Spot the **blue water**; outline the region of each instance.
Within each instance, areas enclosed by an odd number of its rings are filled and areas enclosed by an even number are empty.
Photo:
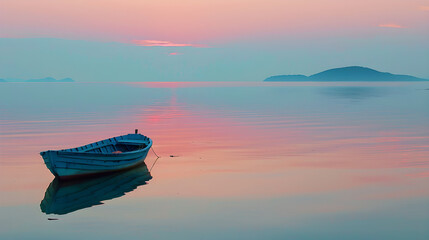
[[[115,239],[119,238],[146,239],[429,239],[429,83],[343,83],[328,83],[0,83],[0,239]],[[106,138],[133,132],[136,128],[153,139],[158,159],[152,151],[145,160],[147,168],[122,173],[115,178],[99,179],[54,187],[53,177],[43,164],[39,151],[74,147]],[[46,214],[39,204],[43,201],[58,213]],[[67,199],[67,210],[60,195],[68,192],[73,197]]]

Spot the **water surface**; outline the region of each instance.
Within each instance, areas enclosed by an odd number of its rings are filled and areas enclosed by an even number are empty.
[[[421,239],[429,239],[429,96],[429,83],[216,83],[201,82],[193,83],[0,83],[0,238],[5,239],[75,239],[79,237],[103,239],[131,238],[166,239]],[[46,193],[55,191],[53,177],[43,164],[39,151],[74,147],[114,136],[133,132],[135,128],[153,139],[155,152],[162,157],[155,162],[156,156],[151,152],[146,159],[147,169],[141,173],[132,172],[119,176],[130,184],[104,184],[107,180],[94,181],[91,187],[108,190],[95,193],[93,201],[87,202],[89,182],[59,188],[69,197],[65,202],[71,211],[53,213],[43,209]]]

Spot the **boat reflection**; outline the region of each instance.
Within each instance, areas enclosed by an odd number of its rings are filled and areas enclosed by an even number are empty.
[[[97,205],[101,205],[103,201],[120,197],[131,191],[135,190],[138,186],[145,185],[152,177],[146,165],[144,163],[129,170],[108,174],[94,178],[70,181],[63,181],[57,178],[52,181],[46,190],[44,198],[41,202],[40,207],[42,212],[48,214],[56,214],[61,215],[70,213],[82,209],[91,207]]]

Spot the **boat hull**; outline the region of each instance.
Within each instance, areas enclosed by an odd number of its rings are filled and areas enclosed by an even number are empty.
[[[139,164],[143,163],[148,153],[148,149],[146,151],[129,155],[124,157],[120,157],[118,156],[114,158],[105,156],[93,157],[90,159],[84,158],[77,156],[68,156],[56,151],[48,151],[43,157],[46,165],[53,175],[62,179],[68,179],[86,177],[111,172],[119,171],[131,168]]]
[[[143,163],[153,142],[148,138],[146,138],[145,148],[123,153],[105,153],[83,152],[85,151],[78,152],[73,149],[69,149],[56,151],[49,151],[41,152],[41,154],[47,167],[53,175],[61,179],[68,179],[79,178],[111,172],[119,171],[131,168],[139,164]],[[101,143],[106,140],[98,142]]]

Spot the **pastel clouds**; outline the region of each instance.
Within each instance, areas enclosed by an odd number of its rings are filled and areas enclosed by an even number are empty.
[[[180,43],[175,43],[170,41],[154,40],[132,40],[133,44],[140,46],[146,46],[150,47],[154,46],[167,47],[205,47],[204,45],[198,44]]]
[[[386,28],[404,28],[406,27],[396,24],[380,24],[379,27]]]
[[[181,55],[184,53],[174,52],[170,52],[172,53],[168,53],[168,55]]]
[[[0,37],[41,37],[123,42],[130,43],[134,40],[134,44],[144,46],[191,47],[203,47],[195,43],[208,43],[213,46],[231,42],[235,44],[245,42],[262,39],[263,46],[267,40],[288,39],[292,36],[304,39],[325,38],[335,38],[351,31],[360,36],[374,30],[371,26],[378,26],[379,20],[398,21],[419,31],[427,29],[427,21],[419,14],[415,14],[416,10],[427,14],[428,4],[421,0],[368,0],[360,1],[326,0],[221,0],[204,1],[198,0],[160,0],[154,1],[120,0],[91,1],[77,0],[63,0],[59,1],[43,0],[20,1],[16,0],[0,0]]]

